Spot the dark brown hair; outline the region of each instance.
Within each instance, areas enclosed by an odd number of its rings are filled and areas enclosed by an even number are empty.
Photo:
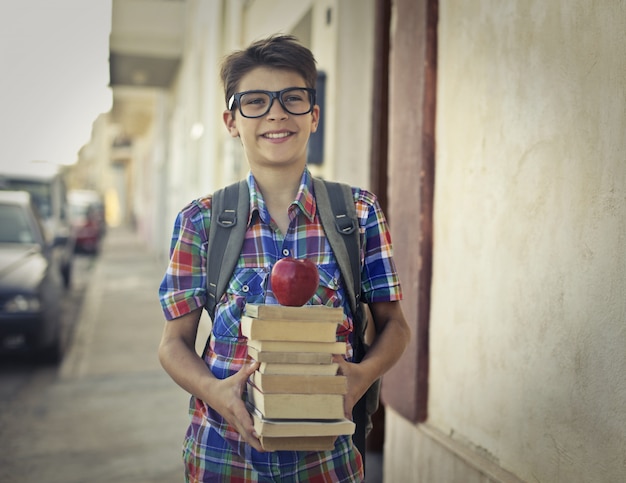
[[[317,76],[316,62],[311,51],[305,47],[292,35],[277,34],[254,42],[245,49],[233,52],[224,59],[221,66],[221,79],[223,84],[226,104],[233,94],[237,92],[238,86],[242,78],[253,69],[260,67],[266,67],[294,71],[301,75],[305,81],[306,87],[315,88]]]

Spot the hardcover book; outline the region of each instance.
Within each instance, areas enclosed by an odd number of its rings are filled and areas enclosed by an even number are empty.
[[[262,319],[270,319],[296,321],[301,321],[334,322],[341,323],[343,320],[343,309],[339,307],[335,308],[318,305],[307,305],[299,307],[294,307],[278,305],[250,304],[246,304],[244,314],[250,317]]]
[[[338,365],[337,363],[297,364],[289,363],[285,364],[266,362],[262,362],[257,371],[263,374],[285,374],[314,375],[329,376],[336,375],[338,370]]]
[[[347,419],[329,420],[292,420],[266,419],[256,410],[249,406],[253,419],[255,431],[259,434],[259,438],[263,447],[267,451],[285,450],[316,451],[327,451],[333,449],[337,435],[352,435],[355,430],[355,423]]]
[[[353,434],[355,430],[355,423],[345,418],[336,420],[300,420],[266,419],[255,411],[252,412],[254,427],[258,435],[269,437],[291,437],[314,436],[326,436],[349,435]]]
[[[299,364],[316,365],[330,365],[332,362],[332,354],[328,353],[314,352],[310,353],[306,352],[269,352],[259,351],[254,347],[248,346],[248,355],[258,362],[285,364],[301,366]]]
[[[255,371],[250,377],[250,382],[265,394],[276,393],[311,394],[346,394],[347,390],[347,384],[346,377],[342,375],[321,376],[319,375],[305,375],[265,374]]]
[[[301,341],[322,342],[331,343],[336,341],[336,333],[338,322],[326,322],[310,321],[306,322],[294,320],[272,319],[259,319],[243,315],[241,322],[241,331],[242,335],[252,340],[285,341]]]
[[[346,346],[345,342],[322,342],[300,341],[283,341],[261,340],[249,339],[247,343],[248,347],[256,349],[259,353],[264,352],[306,353],[345,354],[346,350]]]
[[[301,394],[281,393],[265,394],[248,381],[247,386],[248,402],[259,411],[261,415],[267,419],[344,419],[343,402],[343,394]]]

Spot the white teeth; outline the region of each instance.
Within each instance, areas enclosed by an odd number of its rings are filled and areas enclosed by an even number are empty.
[[[265,137],[272,139],[284,138],[290,135],[290,133],[286,132],[282,132],[280,133],[269,133],[265,134]]]

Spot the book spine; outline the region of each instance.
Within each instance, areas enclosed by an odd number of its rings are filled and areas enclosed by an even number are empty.
[[[256,370],[250,377],[251,382],[262,391],[266,394],[273,393],[314,394],[346,394],[347,390],[347,384],[346,377],[341,375],[328,376],[304,375],[264,375]]]
[[[253,405],[266,418],[271,419],[275,418],[282,419],[340,419],[344,417],[343,408],[343,395],[329,394],[265,394],[253,385],[248,382],[247,387],[247,395],[249,403]]]

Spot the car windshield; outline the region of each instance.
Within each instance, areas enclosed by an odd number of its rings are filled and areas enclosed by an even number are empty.
[[[14,243],[31,244],[36,242],[36,240],[33,228],[24,209],[16,205],[0,204],[0,243]]]
[[[8,178],[3,180],[3,185],[5,185],[7,189],[18,191],[25,191],[29,192],[40,214],[44,218],[50,218],[52,215],[52,188],[50,184],[46,182],[16,179],[10,179]]]

